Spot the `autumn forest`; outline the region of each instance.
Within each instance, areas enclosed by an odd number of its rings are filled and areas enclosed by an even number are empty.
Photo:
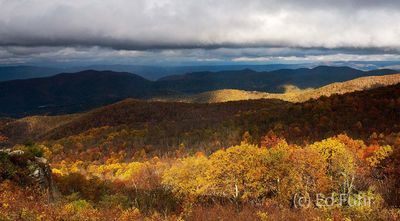
[[[65,115],[45,116],[34,116],[16,119],[12,118],[1,118],[0,145],[4,147],[0,152],[0,220],[398,220],[400,216],[400,166],[400,84],[393,85],[294,103],[270,99],[248,100],[209,104],[150,101],[129,99],[85,112]]]

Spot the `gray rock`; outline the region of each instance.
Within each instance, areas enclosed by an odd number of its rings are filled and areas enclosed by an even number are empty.
[[[41,178],[41,173],[40,169],[36,169],[32,174],[33,177],[38,178],[41,180],[45,179],[42,177]]]
[[[12,150],[8,148],[6,149],[0,149],[0,153],[1,152],[9,154],[11,151]]]
[[[35,157],[35,161],[42,164],[47,164],[48,163],[46,158],[40,157]]]
[[[15,151],[11,151],[9,154],[10,156],[23,155],[24,153],[24,151],[20,150],[13,150]]]

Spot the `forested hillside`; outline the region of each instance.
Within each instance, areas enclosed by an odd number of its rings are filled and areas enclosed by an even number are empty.
[[[155,81],[151,81],[135,74],[124,72],[100,71],[90,70],[74,73],[64,73],[49,77],[38,78],[0,82],[0,116],[17,117],[36,115],[57,115],[81,112],[106,105],[129,98],[141,99],[192,94],[211,90],[228,89],[255,90],[265,92],[284,92],[284,86],[289,84],[303,89],[311,87],[319,87],[336,82],[341,82],[361,77],[385,75],[397,73],[397,71],[386,69],[380,69],[366,72],[348,67],[335,67],[321,66],[311,69],[304,68],[298,69],[285,69],[268,72],[258,72],[247,69],[238,71],[204,72],[198,72],[164,78]]]
[[[40,130],[34,130],[34,139],[59,139],[83,133],[87,133],[95,128],[106,133],[126,131],[139,134],[141,136],[132,136],[140,143],[161,148],[175,147],[182,143],[192,147],[209,146],[215,141],[228,145],[238,142],[244,132],[248,131],[257,139],[270,130],[286,138],[291,142],[300,143],[317,140],[332,135],[344,132],[357,137],[364,138],[375,132],[399,131],[399,85],[384,87],[341,95],[334,95],[328,98],[324,97],[302,103],[291,103],[278,100],[255,100],[210,104],[199,104],[156,102],[152,102],[136,100],[127,100],[77,115],[61,117],[39,117],[14,120],[2,126],[0,131],[11,140],[22,142],[30,138],[28,130],[33,127],[31,122],[35,121],[37,125],[43,125]],[[57,122],[55,126],[47,122]],[[220,144],[218,148],[224,146]]]
[[[400,170],[400,84],[390,86],[311,100],[303,103],[291,103],[278,100],[255,100],[210,104],[197,104],[137,101],[130,99],[77,115],[46,117],[37,116],[17,120],[9,119],[2,120],[0,145],[11,148],[0,151],[0,184],[3,191],[0,195],[0,220],[30,219],[59,220],[66,216],[73,220],[183,220],[307,220],[316,218],[325,220],[333,216],[340,220],[396,220],[400,218],[398,208],[400,200],[399,184]],[[36,174],[47,168],[47,162],[52,168],[52,188],[47,185],[34,186]],[[327,197],[336,194],[345,194],[346,202],[335,196],[335,206],[328,206],[325,201],[317,200],[316,195]],[[305,205],[298,197],[310,199]]]

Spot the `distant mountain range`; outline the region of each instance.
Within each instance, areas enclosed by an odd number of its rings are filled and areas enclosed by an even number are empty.
[[[250,91],[273,92],[282,92],[285,85],[294,85],[302,89],[319,87],[336,82],[342,82],[360,77],[393,74],[397,71],[387,69],[375,70],[366,72],[346,67],[336,67],[320,66],[312,69],[305,68],[297,69],[284,69],[268,72],[258,72],[248,69],[236,71],[208,72],[198,72],[166,77],[156,81],[151,81],[137,75],[125,72],[100,71],[90,70],[74,73],[64,73],[50,77],[0,82],[0,115],[16,117],[38,114],[58,114],[79,112],[128,98],[148,99],[163,96],[173,96],[199,93],[212,90],[227,89],[237,89]]]
[[[366,62],[358,61],[350,61],[346,62],[334,62],[317,64],[313,63],[287,64],[230,64],[208,65],[189,65],[165,66],[143,65],[132,65],[110,64],[97,65],[75,66],[64,67],[60,66],[53,66],[49,67],[45,66],[30,66],[26,65],[12,66],[0,66],[0,82],[19,79],[25,79],[52,76],[61,73],[72,73],[79,72],[87,70],[125,72],[134,73],[143,77],[149,80],[156,80],[160,78],[172,75],[181,75],[186,73],[211,71],[209,72],[234,71],[248,69],[259,72],[273,71],[281,69],[288,69],[311,68],[322,65],[335,66],[346,66],[366,71],[386,68],[399,70],[400,66],[398,61],[370,61]]]
[[[63,68],[32,66],[0,66],[0,82],[4,81],[44,77],[52,76],[61,73],[71,73],[80,72],[86,70],[106,71],[125,72],[135,73],[149,80],[156,80],[163,77],[171,75],[176,75],[194,72],[207,71],[211,71],[215,72],[218,71],[250,69],[256,71],[271,71],[286,68],[293,68],[291,69],[306,67],[310,67],[310,64],[271,64],[267,65],[213,65],[191,66],[157,66],[135,65],[98,65],[82,66]]]
[[[258,72],[248,69],[237,71],[205,72],[200,72],[164,77],[157,81],[159,86],[170,91],[174,91],[192,94],[213,90],[224,89],[234,89],[258,91],[279,93],[284,92],[284,85],[294,85],[300,88],[319,87],[336,82],[341,82],[364,76],[375,76],[398,73],[398,71],[386,69],[382,69],[369,71],[363,71],[347,67],[319,66],[311,69],[307,68],[293,69],[284,69],[268,72]]]

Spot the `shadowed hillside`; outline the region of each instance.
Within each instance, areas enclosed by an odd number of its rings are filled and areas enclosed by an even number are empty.
[[[66,73],[57,75],[52,77],[23,80],[17,80],[0,83],[0,115],[16,116],[38,114],[56,114],[76,112],[100,106],[121,100],[130,97],[145,97],[155,94],[151,86],[151,82],[139,76],[130,73],[103,71],[92,71],[90,70],[72,74]]]
[[[283,85],[294,85],[300,89],[323,86],[335,82],[341,82],[364,76],[392,74],[396,71],[385,69],[365,72],[347,67],[335,67],[322,66],[311,69],[304,68],[298,69],[285,69],[268,72],[258,72],[247,69],[239,71],[201,72],[163,78],[157,81],[149,81],[137,75],[124,72],[100,71],[89,70],[76,73],[65,73],[50,77],[0,82],[0,116],[17,117],[33,115],[49,115],[75,113],[85,111],[129,98],[146,99],[163,96],[179,96],[221,89],[230,89],[253,90],[274,93],[284,91]]]
[[[113,146],[146,146],[150,149],[161,151],[162,149],[178,147],[182,143],[195,149],[207,148],[219,148],[239,142],[243,133],[248,130],[257,140],[271,129],[292,142],[304,142],[313,141],[341,133],[347,133],[355,137],[368,137],[374,132],[398,131],[400,129],[399,120],[400,84],[392,86],[382,87],[369,90],[325,97],[301,103],[293,103],[277,100],[255,100],[208,104],[171,103],[167,102],[149,102],[130,99],[71,117],[38,117],[33,119],[39,121],[53,123],[40,133],[29,134],[29,129],[17,129],[28,133],[20,133],[15,138],[15,130],[21,125],[32,125],[18,122],[30,122],[33,118],[28,118],[11,122],[0,128],[0,132],[11,140],[22,142],[21,138],[40,140],[55,140],[62,139],[69,145],[83,138],[88,140],[79,143],[88,142],[92,145],[104,145],[110,142],[116,142]],[[33,125],[42,125],[41,122]]]
[[[347,81],[353,79],[366,76],[374,76],[398,73],[395,71],[386,69],[369,71],[366,72],[348,67],[338,67],[320,66],[310,69],[306,68],[294,69],[284,69],[268,72],[258,72],[248,69],[237,71],[205,72],[188,73],[184,75],[168,76],[157,81],[161,87],[171,91],[178,91],[182,93],[192,94],[221,89],[235,89],[253,91],[259,91],[273,93],[279,93],[284,91],[283,85],[294,85],[302,89],[320,87],[331,83]]]

